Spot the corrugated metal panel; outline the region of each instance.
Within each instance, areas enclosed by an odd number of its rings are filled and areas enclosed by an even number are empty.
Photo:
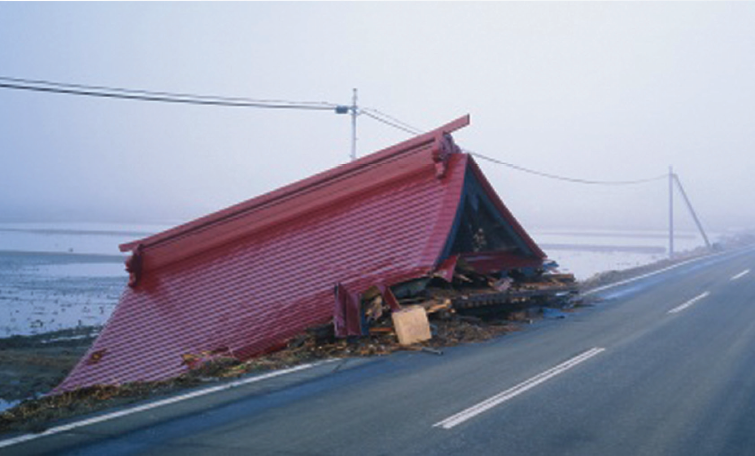
[[[463,186],[468,155],[451,154],[445,178],[438,179],[432,156],[440,141],[434,141],[434,148],[408,149],[405,158],[395,153],[388,164],[374,164],[359,169],[359,180],[381,182],[379,186],[362,185],[359,192],[347,193],[344,189],[355,182],[351,176],[342,177],[330,188],[322,182],[316,192],[298,193],[298,197],[316,195],[317,211],[278,207],[272,216],[269,203],[265,209],[275,224],[258,224],[251,230],[232,229],[233,241],[217,245],[211,243],[214,231],[202,228],[194,237],[174,232],[168,241],[158,239],[145,247],[145,258],[158,259],[158,247],[166,256],[179,246],[189,248],[191,242],[205,243],[190,255],[176,256],[167,262],[152,261],[137,288],[127,289],[110,321],[89,352],[103,355],[93,364],[87,355],[57,390],[66,390],[94,384],[164,379],[186,371],[180,355],[211,350],[227,350],[243,358],[277,347],[305,328],[329,321],[334,308],[333,285],[339,282],[356,293],[380,282],[389,285],[427,274],[436,266],[453,222]],[[254,226],[261,212],[259,207],[239,219]],[[323,199],[323,191],[332,196]],[[442,138],[442,131],[433,133]]]

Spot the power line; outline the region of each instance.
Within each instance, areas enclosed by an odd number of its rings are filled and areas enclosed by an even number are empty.
[[[50,87],[31,86],[3,83],[0,82],[0,88],[23,90],[52,93],[108,98],[158,102],[176,103],[219,106],[234,107],[248,107],[278,109],[332,110],[336,108],[329,106],[321,106],[306,104],[285,103],[283,104],[237,101],[227,101],[219,99],[189,98],[176,98],[164,96],[150,95],[142,95],[122,93],[112,93]]]
[[[141,89],[130,89],[118,87],[65,83],[46,80],[17,78],[11,77],[0,76],[0,81],[5,81],[13,83],[17,83],[39,85],[45,85],[58,87],[123,93],[186,98],[220,100],[225,101],[265,103],[288,104],[292,103],[297,104],[304,104],[326,106],[333,108],[339,106],[338,104],[323,102],[295,101],[281,100],[254,99],[243,97],[229,97],[213,95],[204,95],[158,91],[153,91]]]
[[[375,114],[371,110],[367,110],[361,109],[359,113],[367,116],[377,121],[408,133],[414,135],[420,134],[421,131],[408,127],[404,126]]]
[[[468,150],[463,151],[471,155],[490,162],[501,165],[523,172],[547,178],[559,180],[574,183],[597,185],[632,185],[646,183],[666,179],[667,175],[662,175],[644,179],[616,181],[598,180],[592,180],[562,176],[538,171],[502,161],[485,155]],[[364,108],[359,112],[378,121],[411,134],[420,134],[422,131],[394,117],[373,108]]]
[[[96,97],[145,101],[236,107],[245,107],[277,109],[332,110],[337,109],[340,105],[334,103],[278,100],[261,100],[246,98],[203,95],[152,91],[147,90],[65,83],[41,80],[36,80],[6,77],[0,76],[0,88]]]
[[[361,115],[365,115],[379,122],[413,135],[422,134],[422,130],[374,108],[357,108],[356,104],[350,107],[333,103],[283,100],[268,100],[168,92],[68,83],[45,80],[19,78],[0,76],[0,88],[62,94],[143,101],[234,107],[244,107],[274,109],[333,110],[340,114],[352,111]],[[575,183],[598,185],[632,185],[650,182],[666,178],[666,175],[644,179],[621,181],[601,181],[567,177],[538,171],[502,161],[475,152],[464,150],[470,155],[523,172],[548,178]]]
[[[375,119],[374,115],[377,115],[392,122],[390,125],[395,127],[402,126],[404,130],[413,134],[420,134],[424,132],[424,130],[420,129],[398,119],[390,115],[378,110],[374,108],[362,108],[360,112]],[[370,113],[375,114],[370,116]]]
[[[562,176],[538,171],[534,170],[510,163],[505,162],[468,150],[463,150],[473,156],[523,172],[544,177],[568,182],[595,185],[632,185],[646,183],[666,179],[666,175],[634,180],[619,180],[615,181],[601,180],[592,180]]]

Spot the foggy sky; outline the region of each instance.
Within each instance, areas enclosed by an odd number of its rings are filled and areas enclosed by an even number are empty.
[[[359,88],[360,106],[376,108],[423,129],[432,129],[469,112],[472,124],[454,136],[462,147],[540,171],[587,179],[624,180],[662,175],[673,165],[707,229],[755,226],[750,200],[755,193],[755,128],[755,3],[312,3],[0,4],[0,76],[165,91],[257,98],[350,103],[351,88]],[[33,93],[0,89],[0,221],[98,221],[179,223],[217,210],[348,161],[350,142],[350,118],[335,113],[190,106]],[[667,222],[667,181],[632,187],[596,187],[557,182],[479,161],[489,180],[525,228],[571,227],[664,228]],[[362,116],[358,121],[360,156],[409,138],[407,134]],[[689,215],[678,209],[678,225],[691,226]]]

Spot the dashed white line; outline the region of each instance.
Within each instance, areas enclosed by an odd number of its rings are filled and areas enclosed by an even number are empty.
[[[450,429],[496,406],[511,399],[560,374],[597,355],[606,349],[596,347],[533,377],[488,399],[460,412],[433,425],[433,427],[440,427],[444,429]]]
[[[700,300],[705,298],[711,294],[707,291],[674,308],[668,311],[668,314],[678,313],[688,308]]]
[[[730,281],[734,281],[739,279],[750,273],[750,269],[747,269],[743,271],[730,278]]]
[[[101,422],[174,403],[188,399],[207,395],[213,393],[234,388],[291,373],[311,368],[326,363],[336,361],[334,360],[327,360],[316,363],[305,364],[249,378],[228,383],[149,403],[128,409],[71,423],[52,428],[37,434],[28,434],[6,440],[0,441],[0,448],[11,446],[20,443],[51,435],[57,434],[81,427]]]

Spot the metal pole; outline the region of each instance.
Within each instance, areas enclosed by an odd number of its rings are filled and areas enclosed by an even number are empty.
[[[352,125],[352,134],[351,157],[350,155],[352,161],[356,159],[356,144],[357,140],[356,133],[357,109],[357,90],[355,87],[353,90],[353,96],[351,109]]]
[[[678,177],[679,176],[674,175],[674,178],[682,196],[692,216],[694,221],[702,236],[707,247],[707,248],[711,249],[711,245],[707,236],[684,190]]]
[[[673,258],[674,254],[674,224],[673,201],[673,168],[669,165],[669,188],[668,192],[669,196],[669,248],[668,250],[669,254],[669,258]]]

